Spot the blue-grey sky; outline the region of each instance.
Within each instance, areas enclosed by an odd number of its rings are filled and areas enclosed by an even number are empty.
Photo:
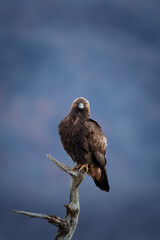
[[[160,220],[160,193],[159,189],[160,175],[160,79],[160,4],[158,0],[134,0],[116,0],[108,1],[104,0],[58,1],[44,0],[46,1],[0,0],[0,7],[0,134],[0,240],[53,239],[58,229],[42,220],[29,218],[12,213],[10,209],[16,209],[57,215],[61,217],[65,217],[65,210],[63,204],[68,202],[70,177],[58,169],[45,156],[48,152],[60,161],[72,167],[73,162],[63,149],[58,134],[57,127],[60,122],[68,113],[73,100],[77,97],[83,96],[90,101],[92,118],[99,122],[108,139],[107,158],[107,170],[111,189],[109,193],[103,192],[97,188],[91,178],[87,175],[80,187],[80,204],[81,208],[79,222],[73,240],[79,239],[142,240],[158,240],[160,236],[159,224]]]

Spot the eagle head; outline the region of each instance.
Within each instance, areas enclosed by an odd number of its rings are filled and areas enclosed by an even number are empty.
[[[90,106],[88,100],[84,99],[86,98],[81,97],[80,98],[76,98],[73,102],[71,108],[70,113],[75,114],[79,114],[77,113],[82,114],[88,116],[90,115]]]

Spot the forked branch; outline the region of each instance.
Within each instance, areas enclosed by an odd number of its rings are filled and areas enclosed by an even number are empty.
[[[58,227],[58,232],[56,237],[55,240],[70,240],[72,237],[75,231],[78,221],[79,213],[80,209],[79,204],[79,193],[78,188],[81,183],[82,182],[87,171],[87,168],[83,168],[82,170],[72,170],[71,168],[66,165],[61,163],[54,158],[53,158],[50,154],[46,156],[56,165],[61,169],[67,173],[72,177],[72,180],[70,186],[70,195],[69,204],[63,204],[66,208],[66,215],[64,219],[61,219],[61,218],[54,215],[49,215],[36,213],[23,211],[13,210],[16,213],[22,214],[33,218],[42,218],[48,220],[48,222]]]

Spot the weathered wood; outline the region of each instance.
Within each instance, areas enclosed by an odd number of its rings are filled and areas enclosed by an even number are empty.
[[[56,165],[62,170],[69,174],[72,178],[70,186],[70,191],[69,204],[64,204],[64,205],[66,209],[66,215],[64,219],[61,219],[61,218],[54,215],[49,215],[30,212],[15,210],[13,210],[13,212],[25,215],[34,218],[42,218],[48,220],[48,222],[58,227],[58,232],[56,237],[55,240],[70,240],[72,237],[74,233],[78,223],[79,214],[80,210],[79,199],[79,186],[83,180],[87,172],[87,168],[85,168],[78,170],[73,170],[69,167],[66,165],[61,163],[54,158],[53,158],[50,154],[46,156]]]

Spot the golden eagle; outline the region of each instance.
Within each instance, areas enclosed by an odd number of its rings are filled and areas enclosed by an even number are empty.
[[[84,98],[80,97],[75,99],[72,104],[71,109],[69,113],[61,122],[58,127],[59,133],[63,147],[77,165],[75,168],[81,168],[85,167],[88,168],[88,173],[93,179],[97,187],[108,192],[110,188],[108,183],[108,179],[105,167],[106,163],[106,151],[107,141],[106,137],[103,133],[98,123],[90,118],[90,106],[88,101]]]

